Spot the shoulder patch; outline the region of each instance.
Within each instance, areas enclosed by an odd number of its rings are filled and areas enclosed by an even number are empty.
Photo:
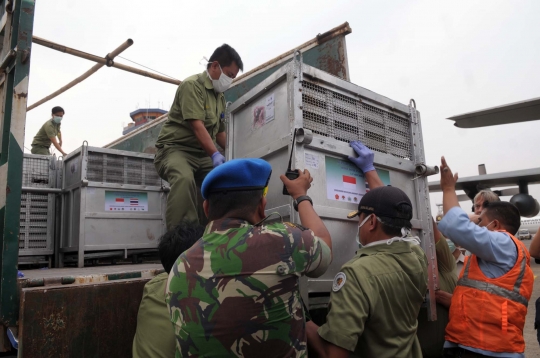
[[[346,277],[345,273],[341,272],[338,272],[333,281],[332,288],[333,292],[338,292],[344,285],[346,281]]]
[[[291,222],[284,222],[285,225],[291,227],[301,229],[299,230],[304,231],[305,231],[310,229],[306,228],[299,224],[289,223]]]

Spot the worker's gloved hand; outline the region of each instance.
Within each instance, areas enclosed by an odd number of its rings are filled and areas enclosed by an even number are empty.
[[[218,151],[216,151],[211,157],[212,159],[214,169],[215,168],[224,163],[225,163],[226,160],[224,156]]]
[[[349,143],[359,157],[355,158],[350,156],[347,158],[356,165],[360,169],[365,173],[371,171],[376,170],[373,164],[374,158],[374,153],[367,147],[359,141],[353,141]]]

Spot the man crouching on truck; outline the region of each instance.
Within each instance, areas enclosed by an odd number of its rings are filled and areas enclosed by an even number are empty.
[[[171,229],[181,221],[206,223],[199,198],[199,188],[205,176],[214,168],[224,163],[226,158],[217,150],[216,144],[225,149],[226,142],[225,123],[225,100],[223,92],[227,90],[243,65],[241,58],[231,46],[224,44],[216,49],[208,62],[205,72],[187,78],[179,85],[174,101],[156,142],[157,151],[154,162],[158,175],[171,185],[167,200],[166,217],[167,228]]]
[[[49,149],[52,143],[58,151],[64,156],[68,155],[62,150],[62,135],[60,130],[61,122],[64,116],[65,112],[63,108],[58,106],[52,107],[52,117],[44,123],[34,138],[31,145],[32,147],[31,152],[32,154],[47,155],[51,155],[51,154]]]
[[[222,357],[227,356],[262,357],[297,357],[306,356],[306,336],[304,315],[298,282],[300,276],[319,277],[326,271],[331,261],[331,237],[323,222],[314,211],[311,199],[306,195],[312,180],[309,171],[299,171],[299,177],[291,181],[282,174],[281,179],[293,198],[303,226],[282,222],[266,223],[265,211],[267,190],[272,168],[267,162],[261,159],[234,159],[212,170],[205,179],[202,186],[205,213],[210,221],[202,238],[179,257],[169,276],[167,291],[167,302],[176,332],[176,356]]]
[[[363,172],[371,190],[362,197],[358,206],[358,210],[349,214],[349,219],[358,216],[358,233],[360,248],[354,258],[345,264],[334,278],[326,323],[319,328],[312,320],[306,324],[310,356],[338,358],[346,358],[353,352],[360,357],[394,358],[399,357],[421,358],[422,354],[419,342],[416,335],[418,314],[427,290],[427,259],[415,238],[408,237],[413,213],[411,201],[401,189],[383,185],[373,165],[373,153],[360,142],[351,142],[359,158],[350,158]]]

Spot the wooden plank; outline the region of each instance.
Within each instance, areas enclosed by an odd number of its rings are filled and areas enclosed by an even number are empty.
[[[24,278],[18,280],[30,279],[49,278],[53,278],[70,276],[74,277],[96,275],[107,275],[132,272],[143,272],[148,271],[151,276],[156,275],[155,271],[163,270],[163,266],[159,263],[147,263],[143,264],[123,264],[103,266],[91,266],[82,268],[72,267],[56,268],[44,270],[37,269],[33,270],[21,270],[25,276]]]
[[[150,279],[130,279],[90,284],[40,287],[23,289],[21,293],[21,302],[19,326],[19,352],[22,357],[132,357],[132,343],[136,328],[138,310],[145,284]]]

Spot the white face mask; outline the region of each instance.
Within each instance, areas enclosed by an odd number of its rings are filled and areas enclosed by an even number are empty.
[[[53,121],[58,124],[61,122],[62,118],[63,117],[57,116],[53,116]]]
[[[222,70],[221,66],[217,65],[220,67],[221,73],[219,79],[217,80],[212,79],[207,69],[207,74],[208,76],[211,80],[215,91],[219,93],[222,93],[226,91],[231,85],[233,81],[233,79],[224,74],[223,70]]]
[[[371,214],[367,216],[358,226],[357,234],[356,239],[357,244],[358,242],[359,248],[363,247],[363,245],[360,240],[360,229],[367,221],[371,216]]]

